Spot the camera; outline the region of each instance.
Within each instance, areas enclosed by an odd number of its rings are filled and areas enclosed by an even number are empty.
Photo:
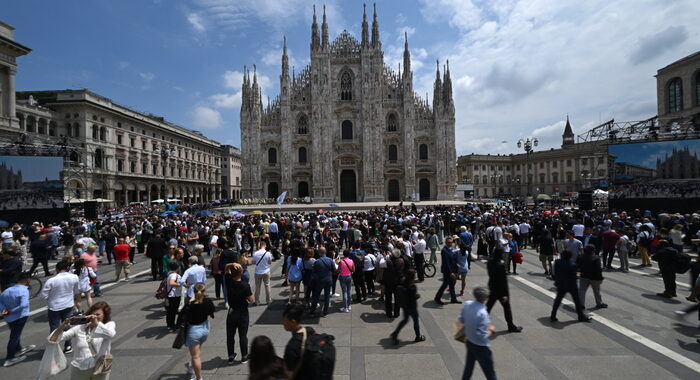
[[[91,322],[90,318],[84,317],[80,317],[78,318],[72,318],[70,322],[71,325],[79,325],[86,324]]]

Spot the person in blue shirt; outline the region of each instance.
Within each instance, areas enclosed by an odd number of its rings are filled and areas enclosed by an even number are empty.
[[[445,245],[441,252],[441,271],[443,275],[443,282],[434,298],[435,303],[441,305],[445,304],[441,300],[443,293],[448,287],[451,299],[450,303],[459,303],[455,290],[455,286],[458,270],[456,259],[452,250],[453,239],[449,237],[445,239]]]
[[[29,315],[29,296],[28,287],[30,276],[29,272],[24,272],[19,275],[17,283],[4,291],[0,296],[0,313],[4,318],[10,329],[10,335],[7,350],[7,356],[3,367],[8,367],[26,359],[26,353],[34,349],[34,345],[22,347],[20,343],[21,334]]]
[[[488,311],[485,304],[489,298],[489,290],[484,287],[476,287],[473,291],[474,301],[466,301],[460,313],[458,319],[463,325],[467,355],[465,366],[462,379],[470,379],[472,375],[476,362],[478,362],[483,371],[486,378],[490,380],[495,380],[496,376],[494,366],[493,355],[490,349],[490,343],[489,338],[495,330],[494,326],[491,324]]]
[[[330,304],[330,300],[331,288],[333,280],[333,275],[336,270],[336,266],[333,260],[326,256],[326,251],[325,247],[319,247],[319,258],[313,263],[313,272],[314,286],[311,310],[311,315],[315,316],[316,307],[317,307],[321,291],[324,291],[324,297],[323,316],[327,315]],[[334,251],[329,253],[333,255]]]

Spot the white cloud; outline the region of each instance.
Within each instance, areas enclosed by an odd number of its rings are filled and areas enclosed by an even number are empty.
[[[192,112],[192,121],[193,125],[197,128],[204,129],[213,129],[221,127],[223,123],[223,120],[219,111],[205,106],[197,106]]]
[[[224,83],[225,87],[232,89],[237,89],[235,90],[241,89],[243,81],[243,73],[239,71],[227,71],[223,75]]]
[[[220,94],[213,94],[210,98],[213,102],[215,107],[220,108],[233,108],[240,107],[241,103],[242,96],[242,92],[240,91],[233,94],[228,94],[224,93]]]
[[[139,76],[147,82],[153,81],[152,80],[155,78],[155,74],[154,74],[150,72],[141,72],[143,73],[139,73]]]
[[[206,31],[202,18],[198,13],[189,13],[186,15],[188,23],[191,25],[194,30],[201,33]]]

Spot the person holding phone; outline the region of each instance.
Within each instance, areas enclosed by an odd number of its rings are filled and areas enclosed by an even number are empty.
[[[84,317],[73,317],[63,320],[58,328],[54,330],[48,338],[49,344],[57,344],[63,341],[74,340],[73,358],[70,363],[71,367],[71,379],[108,380],[110,375],[109,371],[97,371],[103,373],[95,374],[96,369],[107,357],[111,358],[111,343],[116,334],[116,324],[111,319],[111,307],[105,302],[98,302],[92,305]]]

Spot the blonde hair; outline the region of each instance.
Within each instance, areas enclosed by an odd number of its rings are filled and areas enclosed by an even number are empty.
[[[195,298],[194,303],[201,304],[206,296],[205,291],[206,291],[206,287],[205,283],[199,282],[194,285],[195,296],[193,297]]]

